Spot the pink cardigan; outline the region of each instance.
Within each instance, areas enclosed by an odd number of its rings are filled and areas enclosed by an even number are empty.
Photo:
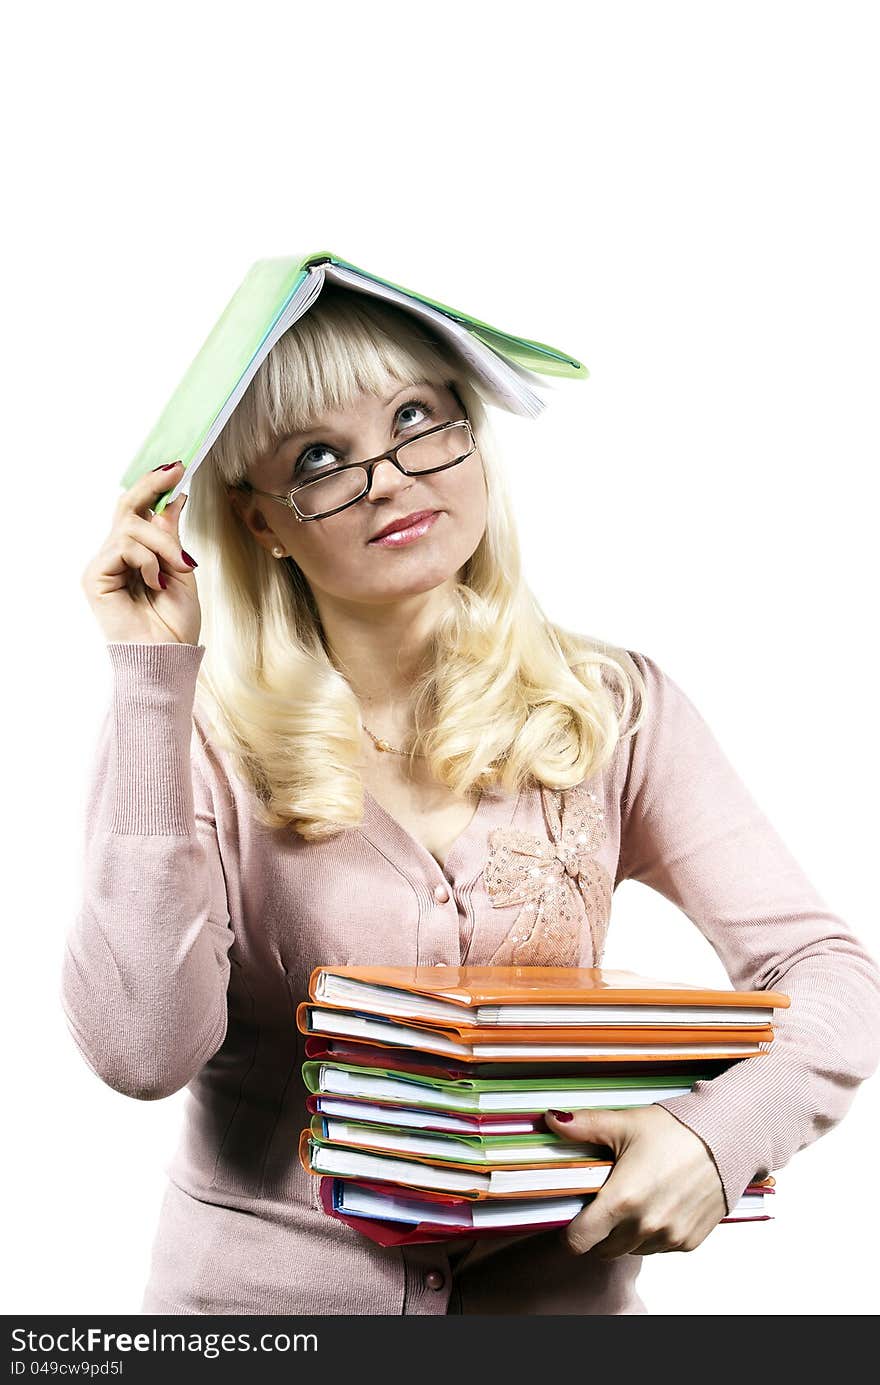
[[[594,806],[590,888],[574,892],[580,923],[550,939],[550,954],[518,955],[525,964],[593,965],[601,950],[613,888],[623,879],[641,880],[681,908],[715,947],[735,989],[779,988],[791,997],[791,1009],[777,1013],[777,1038],[768,1056],[740,1063],[686,1095],[659,1103],[702,1138],[716,1161],[729,1210],[753,1177],[764,1177],[840,1120],[880,1057],[880,970],[843,920],[829,910],[745,788],[689,697],[649,657],[633,653],[647,681],[647,721],[602,774],[570,795],[484,793],[470,824],[453,844],[444,867],[366,792],[363,824],[318,844],[257,824],[250,794],[207,735],[193,704],[203,645],[109,643],[115,691],[100,735],[85,821],[86,850],[83,906],[68,932],[60,994],[70,1031],[89,1066],[109,1087],[140,1100],[159,1099],[187,1087],[182,1134],[169,1174],[141,1312],[161,1314],[632,1314],[646,1311],[635,1289],[642,1257],[631,1255],[607,1262],[563,1250],[557,1231],[409,1248],[381,1248],[320,1210],[317,1179],[300,1168],[296,1138],[308,1119],[300,1067],[305,1055],[293,1013],[317,964],[486,964],[509,949],[521,908],[488,889],[484,874],[491,828],[521,829],[548,841],[553,803]]]

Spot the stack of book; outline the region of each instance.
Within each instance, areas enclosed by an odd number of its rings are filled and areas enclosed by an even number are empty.
[[[300,1135],[299,1156],[304,1169],[319,1178],[323,1209],[384,1246],[543,1229],[568,1223],[604,1183],[614,1166],[607,1147],[575,1142],[546,1128],[545,1111],[637,1107],[683,1094],[741,1059],[759,1060],[773,1042],[772,1011],[790,1003],[781,992],[712,990],[602,969],[537,967],[316,967],[309,978],[309,999],[297,1006],[297,1028],[307,1036],[302,1071],[312,1121]],[[773,1178],[749,1186],[726,1221],[766,1219],[765,1199],[773,1193]]]

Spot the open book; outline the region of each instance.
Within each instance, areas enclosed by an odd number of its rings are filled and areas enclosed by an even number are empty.
[[[490,403],[527,417],[536,417],[546,405],[534,390],[539,375],[586,379],[588,372],[582,362],[541,342],[504,332],[466,313],[376,275],[324,250],[302,255],[262,259],[254,263],[224,309],[159,418],[125,472],[121,483],[126,489],[159,464],[181,459],[185,470],[175,487],[157,500],[153,508],[158,515],[182,490],[189,490],[195,472],[221,432],[263,361],[282,335],[312,307],[327,282],[379,298],[406,310],[431,328],[474,372]]]

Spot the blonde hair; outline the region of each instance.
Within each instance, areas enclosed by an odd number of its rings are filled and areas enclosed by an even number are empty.
[[[404,750],[422,754],[432,777],[460,795],[495,785],[510,793],[537,782],[558,790],[582,783],[609,763],[620,740],[637,729],[643,715],[644,683],[628,651],[562,629],[545,617],[523,579],[514,519],[482,398],[467,366],[433,333],[394,306],[328,284],[311,310],[281,337],[258,370],[232,416],[198,471],[184,514],[186,542],[197,554],[204,651],[195,697],[216,745],[227,752],[237,773],[254,791],[256,816],[270,828],[290,827],[307,840],[319,839],[360,824],[363,811],[363,732],[358,699],[327,653],[321,622],[307,580],[293,559],[277,560],[258,544],[234,510],[225,488],[246,481],[249,467],[286,432],[306,430],[318,415],[345,408],[361,390],[382,391],[390,374],[404,385],[426,379],[455,389],[466,409],[482,460],[487,490],[487,529],[454,586],[453,599],[432,633],[422,671],[412,685],[414,732]]]

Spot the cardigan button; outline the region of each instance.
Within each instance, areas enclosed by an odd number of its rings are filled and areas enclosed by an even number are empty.
[[[433,893],[435,900],[441,903],[444,903],[448,901],[450,897],[450,893],[447,887],[441,883],[435,886]]]
[[[445,1282],[444,1276],[439,1270],[430,1270],[426,1275],[426,1282],[427,1286],[434,1290],[438,1290],[442,1288]]]

